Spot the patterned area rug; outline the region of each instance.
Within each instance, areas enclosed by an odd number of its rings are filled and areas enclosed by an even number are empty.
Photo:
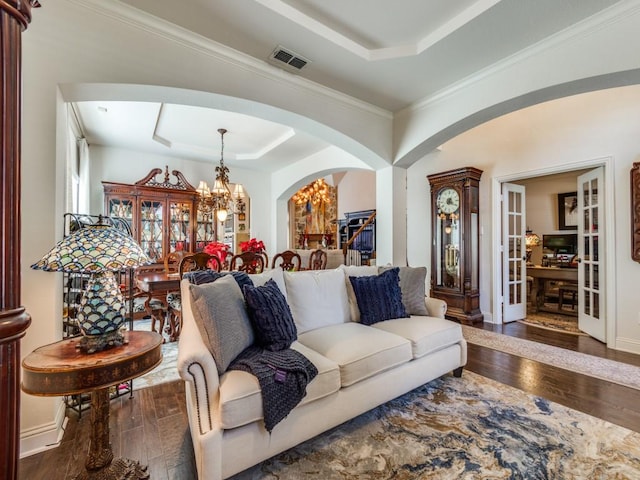
[[[176,380],[180,380],[177,368],[178,342],[169,342],[167,333],[163,333],[166,342],[161,346],[163,357],[161,364],[153,370],[142,376],[133,380],[134,389],[144,388],[149,386]],[[134,329],[151,331],[151,324],[150,320],[142,320],[134,322]]]
[[[527,312],[525,319],[518,321],[521,323],[535,327],[558,331],[579,335],[587,335],[578,329],[578,318],[574,315],[546,312],[535,313]],[[550,309],[555,306],[551,304],[545,306]],[[566,313],[576,313],[574,311]]]
[[[635,366],[574,351],[488,331],[473,327],[462,325],[463,335],[468,342],[550,365],[562,368],[640,390],[640,368]]]
[[[308,478],[327,480],[364,479],[559,479],[640,479],[640,434],[628,430],[466,371],[461,378],[445,376],[381,406],[233,477],[233,480],[293,479]]]

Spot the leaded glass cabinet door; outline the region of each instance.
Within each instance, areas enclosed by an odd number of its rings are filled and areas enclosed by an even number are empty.
[[[187,202],[175,201],[169,200],[169,211],[170,215],[169,224],[169,250],[167,254],[174,251],[194,251],[191,242],[192,219],[191,221],[193,202]]]
[[[164,222],[165,214],[164,209],[166,202],[159,200],[140,198],[140,245],[144,252],[150,257],[153,262],[162,262],[165,254],[163,245],[164,231]]]
[[[578,216],[578,273],[579,291],[578,300],[579,314],[578,321],[580,330],[601,341],[606,342],[605,295],[601,290],[604,278],[604,256],[599,253],[605,249],[604,231],[601,227],[601,201],[604,197],[604,169],[600,167],[578,177],[578,204],[581,210]]]
[[[503,230],[502,235],[503,257],[502,261],[503,269],[503,321],[508,322],[523,319],[526,315],[526,273],[525,228],[526,223],[525,214],[525,186],[505,183],[502,186],[502,220]]]
[[[118,217],[126,220],[131,231],[135,233],[134,224],[135,199],[132,197],[112,197],[107,199],[107,209],[106,215],[110,217]]]
[[[207,244],[215,241],[215,234],[212,220],[213,212],[208,213],[201,211],[203,210],[197,209],[196,242],[196,251],[202,251]]]

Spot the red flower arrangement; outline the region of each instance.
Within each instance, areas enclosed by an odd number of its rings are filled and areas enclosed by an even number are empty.
[[[206,245],[203,250],[208,254],[217,256],[222,265],[225,261],[228,254],[229,256],[229,246],[223,243],[219,242],[211,242]]]
[[[263,253],[265,250],[265,246],[262,241],[252,237],[249,241],[240,242],[239,246],[242,253],[246,252]]]

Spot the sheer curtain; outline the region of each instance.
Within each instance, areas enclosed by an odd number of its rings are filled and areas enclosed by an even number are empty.
[[[72,105],[69,103],[67,113],[68,124],[67,133],[66,189],[65,202],[65,211],[75,213],[90,214],[90,169],[89,146],[83,134]]]

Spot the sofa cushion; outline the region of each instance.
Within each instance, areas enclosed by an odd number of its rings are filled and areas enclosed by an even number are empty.
[[[353,287],[360,312],[360,322],[366,325],[371,325],[377,322],[397,318],[409,317],[402,302],[402,296],[399,284],[399,269],[396,267],[375,276],[359,277],[348,277]]]
[[[402,301],[408,314],[413,315],[428,316],[429,314],[425,305],[426,279],[427,270],[426,267],[412,267],[404,266],[399,268],[400,287],[402,294]],[[381,273],[393,267],[389,266],[382,266],[378,268]]]
[[[252,281],[255,286],[260,286],[265,284],[268,280],[273,279],[276,283],[285,297],[285,298],[289,298],[287,292],[283,275],[283,271],[280,267],[275,269],[265,269],[262,273],[256,274],[249,274],[248,276]]]
[[[374,266],[367,266],[341,265],[337,268],[345,273],[345,282],[349,303],[351,316],[351,320],[355,322],[360,322],[360,312],[358,308],[357,301],[352,285],[349,279],[351,276],[356,277],[378,275],[378,267]]]
[[[283,272],[287,291],[288,302],[298,330],[298,334],[321,327],[347,322],[351,320],[343,272],[336,270],[313,270],[315,271]]]
[[[257,345],[271,351],[278,351],[288,348],[297,337],[297,333],[290,309],[284,296],[273,279],[269,279],[263,286],[245,285],[243,290],[248,309],[250,319],[253,326]]]
[[[305,332],[299,335],[298,341],[316,352],[338,364],[340,369],[341,385],[345,387],[406,362],[412,360],[411,342],[397,335],[357,323],[349,322]]]
[[[451,321],[434,317],[412,316],[413,317],[396,319],[376,323],[373,328],[389,332],[410,340],[414,359],[416,359],[449,346],[457,343],[463,338],[461,325]]]
[[[246,372],[231,370],[222,375],[220,382],[220,419],[222,428],[229,429],[245,425],[263,418],[262,398],[258,381],[256,377]],[[340,388],[340,373],[338,365],[298,342],[294,342],[291,347],[304,355],[318,368],[318,374],[307,386],[306,395],[299,405],[303,405],[337,392]]]
[[[189,285],[191,304],[194,319],[202,336],[214,359],[219,373],[224,373],[232,360],[247,347],[253,344],[254,338],[253,330],[246,310],[244,297],[234,277],[230,275],[225,275],[213,282],[200,285]]]

